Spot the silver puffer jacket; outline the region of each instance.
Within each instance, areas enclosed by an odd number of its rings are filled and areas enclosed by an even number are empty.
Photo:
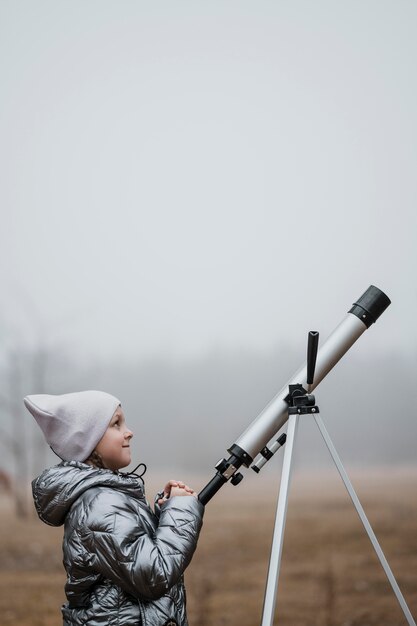
[[[64,524],[63,561],[67,573],[66,594],[68,602],[61,607],[65,626],[187,626],[183,573],[190,562],[198,540],[204,509],[203,505],[193,496],[171,497],[160,509],[156,505],[156,515],[145,500],[143,481],[136,476],[99,469],[76,461],[62,463],[44,471],[32,484],[35,505],[40,519],[49,525],[58,526]]]

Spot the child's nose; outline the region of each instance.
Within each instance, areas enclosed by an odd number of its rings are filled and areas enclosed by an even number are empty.
[[[126,430],[124,435],[126,439],[130,439],[133,438],[133,432],[130,430],[128,429]]]

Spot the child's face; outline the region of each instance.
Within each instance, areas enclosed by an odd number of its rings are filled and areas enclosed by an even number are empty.
[[[134,434],[127,428],[123,411],[120,406],[116,410],[103,437],[97,445],[95,449],[101,456],[105,465],[108,469],[115,470],[125,467],[130,464],[131,460],[130,441]]]

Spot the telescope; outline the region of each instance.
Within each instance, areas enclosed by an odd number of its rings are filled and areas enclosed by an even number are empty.
[[[285,434],[268,446],[288,420],[289,396],[289,386],[298,384],[303,388],[307,383],[307,363],[305,363],[284,386],[236,441],[227,449],[231,457],[221,459],[215,466],[216,474],[197,496],[205,506],[228,480],[234,485],[238,485],[244,476],[237,470],[243,466],[249,468],[251,463],[255,460],[253,468],[257,473],[261,468],[285,442]],[[353,304],[345,317],[317,352],[316,359],[314,382],[308,384],[309,393],[320,383],[359,338],[381,315],[391,302],[387,295],[372,284]]]
[[[330,454],[394,592],[409,626],[417,626],[391,569],[360,502],[322,419],[312,391],[324,378],[357,340],[380,316],[390,304],[390,299],[379,289],[372,284],[353,305],[346,316],[329,337],[322,347],[318,349],[319,333],[311,330],[308,338],[307,361],[265,408],[228,450],[231,456],[227,459],[221,459],[215,466],[217,473],[197,497],[205,505],[229,479],[236,486],[244,476],[237,470],[243,465],[247,467],[255,460],[252,470],[258,472],[277,450],[285,444],[281,481],[265,592],[261,626],[273,626],[275,606],[285,528],[292,463],[299,416],[313,416]],[[287,432],[271,443],[282,427],[288,421]]]

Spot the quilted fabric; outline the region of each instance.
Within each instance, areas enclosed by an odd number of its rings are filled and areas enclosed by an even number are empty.
[[[45,470],[32,484],[35,505],[39,516],[45,523],[55,526],[64,524],[63,561],[67,574],[66,592],[67,602],[62,608],[64,626],[176,626],[187,626],[185,591],[182,576],[194,553],[202,524],[204,508],[197,498],[190,496],[176,496],[171,498],[154,514],[145,498],[143,481],[139,477],[96,468],[78,461],[69,461]]]

